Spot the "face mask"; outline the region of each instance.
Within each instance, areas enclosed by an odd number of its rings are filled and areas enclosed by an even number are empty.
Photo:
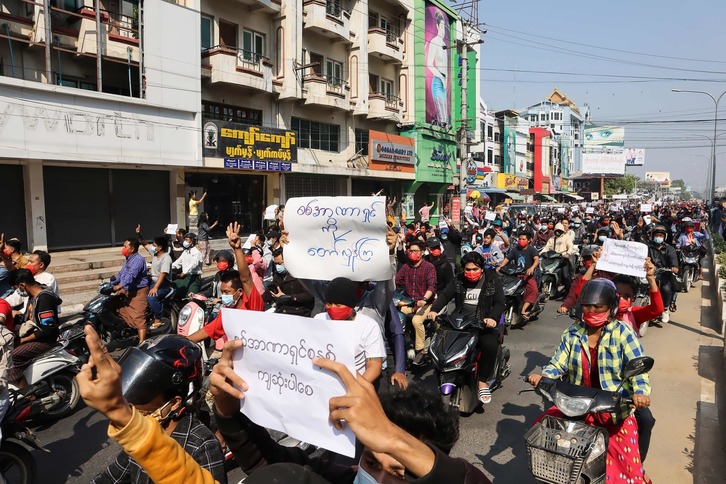
[[[694,229],[691,227],[687,227],[685,230],[686,234],[687,232],[688,234],[693,233]]]
[[[161,407],[153,411],[149,411],[141,410],[137,408],[136,410],[144,417],[148,416],[155,420],[159,423],[165,428],[164,422],[168,419],[170,414],[165,415],[167,416],[162,416],[162,412],[165,408],[171,404],[171,399]]]
[[[34,277],[37,274],[38,270],[34,265],[27,265],[26,267],[31,273]]]
[[[191,246],[190,242],[186,241],[184,241],[182,245],[185,249],[189,248]]]
[[[553,225],[549,224],[547,227],[547,229],[551,230],[555,227]]]
[[[153,257],[154,254],[155,256],[158,251],[158,249],[152,245],[153,246],[149,246],[149,251]]]
[[[582,317],[583,320],[588,327],[594,328],[598,328],[603,326],[608,323],[610,312],[608,311],[601,313],[587,312],[583,312]]]
[[[12,253],[10,249],[9,248],[5,248],[3,251],[4,254],[8,257],[10,257]]]
[[[524,241],[520,240],[518,241],[518,245],[520,248],[524,248],[528,245],[528,241]]]
[[[217,263],[217,267],[218,271],[227,271],[229,267],[229,263],[226,261],[221,261]]]
[[[359,465],[357,473],[355,478],[352,484],[378,484],[378,481],[374,478]]]
[[[600,242],[604,242],[608,237],[604,235],[600,235],[602,236],[598,236],[598,239]]]
[[[442,252],[440,248],[436,248],[438,249],[431,249],[430,254],[435,257],[440,257]]]
[[[247,255],[249,256],[245,256],[245,260],[248,266],[253,264],[253,259],[251,255]]]
[[[586,268],[590,268],[592,264],[592,260],[587,260],[585,261],[584,262],[584,267]]]
[[[464,277],[471,282],[476,282],[480,280],[483,273],[482,271],[464,271]]]
[[[332,320],[345,320],[349,318],[353,311],[353,308],[345,306],[340,307],[333,306],[326,308],[326,311]]]
[[[23,298],[29,297],[28,293],[24,290],[22,290],[18,288],[16,291],[17,295]]]
[[[618,309],[618,314],[626,313],[631,306],[631,300],[627,299],[621,297],[619,302]]]
[[[653,240],[656,244],[662,244],[664,242],[664,238],[662,237],[654,237]]]
[[[266,243],[266,244],[268,247],[272,247],[273,246],[273,242],[271,240],[267,240]]]
[[[121,250],[122,255],[125,257],[129,257],[130,254],[131,256],[131,252],[128,248],[124,247]]]
[[[421,254],[418,252],[410,252],[408,255],[409,260],[414,263],[419,261],[421,257]]]
[[[573,224],[573,227],[576,229],[580,227],[580,224]]]
[[[540,226],[540,229],[539,230],[543,232],[546,232],[548,228],[547,226]]]
[[[440,238],[443,240],[447,240],[448,238],[448,234],[441,234]]]
[[[234,294],[229,295],[227,294],[222,294],[221,297],[222,304],[227,307],[232,307],[236,305],[237,300],[234,299]]]
[[[276,272],[279,274],[284,274],[286,271],[284,264],[276,264]]]

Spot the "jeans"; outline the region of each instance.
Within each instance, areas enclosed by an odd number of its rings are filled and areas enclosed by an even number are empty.
[[[147,296],[149,307],[151,313],[155,319],[160,319],[163,313],[164,309],[163,301],[166,296],[171,292],[172,288],[170,284],[164,284],[159,288],[156,296]]]

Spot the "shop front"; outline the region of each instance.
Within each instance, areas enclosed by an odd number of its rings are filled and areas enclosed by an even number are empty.
[[[25,191],[24,187],[23,167],[18,164],[0,164],[0,178],[3,182],[3,193],[5,206],[11,208],[2,211],[0,215],[0,223],[7,239],[15,237],[18,238],[25,243],[27,241],[26,230]]]
[[[351,195],[356,196],[362,196],[374,194],[380,194],[389,197],[396,197],[397,202],[402,200],[404,190],[415,178],[416,163],[415,148],[415,140],[411,138],[374,130],[370,130],[368,148],[368,176],[362,177],[354,177],[351,184]],[[396,217],[401,214],[397,210]]]

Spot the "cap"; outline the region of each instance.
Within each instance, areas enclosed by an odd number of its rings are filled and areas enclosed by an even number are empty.
[[[356,301],[356,290],[355,283],[349,279],[344,277],[338,277],[329,282],[325,291],[325,303],[340,304],[349,307],[355,307]]]
[[[448,227],[444,227],[440,229],[440,231],[442,234],[447,233],[449,233],[449,229]]]
[[[427,239],[426,244],[428,248],[433,248],[440,247],[441,243],[439,239],[435,237],[431,237]]]
[[[228,262],[234,262],[234,257],[232,253],[228,250],[219,250],[221,251],[217,252],[214,258],[214,261],[218,261],[219,259],[223,259],[227,261]]]
[[[282,483],[289,484],[331,484],[326,479],[313,472],[311,468],[291,463],[278,463],[263,467],[251,473],[244,481],[245,484],[278,484]]]

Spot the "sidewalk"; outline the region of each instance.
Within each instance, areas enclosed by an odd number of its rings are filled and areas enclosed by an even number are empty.
[[[724,342],[721,333],[721,317],[716,314],[711,272],[704,268],[704,280],[686,294],[680,293],[677,300],[678,311],[672,314],[670,323],[650,328],[642,343],[647,353],[656,359],[655,368],[651,371],[652,399],[651,409],[657,421],[653,434],[645,468],[654,483],[707,483],[726,482],[726,462],[717,404],[721,404],[722,399],[720,391],[723,379],[723,356]]]

